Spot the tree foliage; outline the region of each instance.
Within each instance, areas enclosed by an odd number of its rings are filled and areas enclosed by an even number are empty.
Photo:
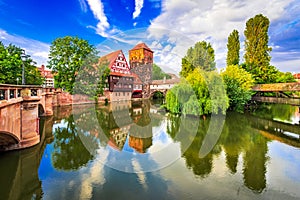
[[[245,104],[251,99],[252,91],[252,86],[254,85],[254,81],[251,74],[246,71],[238,66],[236,65],[231,65],[226,67],[226,70],[221,73],[221,74],[226,85],[226,88],[227,94],[229,98],[230,109],[240,112],[242,112],[244,109]]]
[[[189,48],[186,55],[182,60],[182,69],[180,73],[181,77],[187,77],[191,71],[192,72],[196,67],[198,67],[203,70],[207,71],[211,71],[216,69],[214,50],[211,45],[212,44],[205,42],[207,41],[200,41],[202,42],[197,42],[194,46]]]
[[[296,82],[295,78],[291,72],[282,72],[278,71],[277,74],[276,79],[276,83],[285,83],[292,82]]]
[[[96,54],[95,48],[85,40],[77,37],[66,36],[64,37],[55,39],[50,46],[49,63],[48,67],[55,73],[54,80],[55,78],[55,87],[64,88],[67,92],[73,93],[73,89],[78,71],[83,64],[85,59],[91,54]]]
[[[274,71],[272,66],[270,64],[271,57],[269,54],[272,49],[268,45],[269,36],[268,35],[268,30],[270,22],[269,19],[261,14],[260,14],[250,19],[246,22],[246,28],[244,32],[246,40],[245,41],[245,54],[244,56],[245,60],[245,64],[244,66],[246,70],[252,74],[257,83],[264,83],[269,82],[270,78],[273,74],[268,72]]]
[[[160,80],[164,78],[165,77],[167,78],[165,79],[169,79],[172,77],[168,74],[167,74],[163,71],[162,70],[159,66],[154,63],[153,65],[152,74],[152,79],[155,80]]]
[[[167,92],[166,99],[166,106],[169,111],[173,113],[182,113],[186,115],[190,114],[193,115],[203,115],[213,113],[225,113],[228,106],[228,99],[222,78],[215,71],[211,72],[206,72],[198,68],[196,68],[193,72],[188,75],[186,79],[186,82],[182,82],[176,86],[174,86],[171,90]]]
[[[227,48],[228,49],[227,54],[227,66],[232,65],[238,65],[239,63],[239,53],[240,49],[239,32],[237,30],[233,30],[233,32],[229,35],[228,39]]]
[[[9,46],[4,46],[4,45],[0,40],[0,83],[11,84],[21,84],[22,80],[22,68],[24,64],[25,76],[25,80],[26,80],[25,84],[34,85],[40,85],[43,83],[43,79],[41,75],[36,67],[34,62],[29,55],[24,54],[25,51],[19,47],[16,46],[12,44],[7,45]],[[22,62],[22,58],[23,56],[23,60]]]
[[[74,87],[74,93],[79,94],[84,94],[89,96],[90,97],[94,98],[98,96],[99,94],[103,95],[104,89],[107,85],[108,75],[109,77],[110,70],[108,66],[108,61],[103,61],[99,62],[99,58],[96,55],[90,54],[84,61],[82,66],[78,72],[77,76],[76,77],[76,81]]]

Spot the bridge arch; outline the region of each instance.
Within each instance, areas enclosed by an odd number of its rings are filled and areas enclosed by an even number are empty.
[[[2,148],[3,149],[4,149],[14,145],[19,144],[20,140],[12,133],[4,131],[0,131],[0,152]]]
[[[166,90],[153,90],[151,93],[151,98],[153,99],[164,98],[166,95]]]

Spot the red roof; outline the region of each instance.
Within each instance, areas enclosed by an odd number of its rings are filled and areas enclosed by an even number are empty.
[[[300,73],[296,73],[298,74],[294,74],[294,78],[296,79],[300,79]]]
[[[53,75],[51,70],[49,69],[45,69],[45,67],[43,64],[40,68],[39,66],[38,69],[40,72],[42,77],[47,78],[53,78]]]
[[[100,62],[103,61],[107,60],[109,63],[109,68],[111,68],[111,67],[116,59],[117,59],[118,55],[122,52],[122,50],[118,50],[114,52],[113,52],[101,57],[99,60]]]
[[[141,49],[145,49],[149,51],[154,52],[144,43],[140,43],[138,44],[132,49],[131,50]]]

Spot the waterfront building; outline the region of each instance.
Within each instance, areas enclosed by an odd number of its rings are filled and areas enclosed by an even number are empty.
[[[100,62],[107,62],[110,72],[108,79],[108,87],[105,91],[105,95],[108,99],[112,101],[117,100],[129,100],[131,99],[134,83],[134,78],[135,76],[131,73],[130,68],[122,51],[123,50],[118,50],[116,51],[108,54],[100,58]]]
[[[106,88],[105,93],[106,98],[112,101],[126,100],[130,100],[133,98],[149,98],[150,92],[150,85],[152,76],[153,56],[153,51],[144,43],[140,43],[133,48],[129,51],[129,55],[130,65],[127,64],[126,58],[122,50],[118,50],[110,53],[100,58],[100,62],[107,62],[110,72],[108,79],[108,88]]]
[[[131,71],[139,77],[142,83],[142,94],[143,98],[149,98],[150,96],[150,84],[152,80],[153,57],[153,51],[144,43],[139,43],[129,51],[129,59],[131,70]]]
[[[43,87],[54,87],[54,75],[53,75],[51,70],[50,69],[46,69],[44,65],[41,65],[41,67],[38,67],[38,71],[39,70],[41,75],[44,79]]]

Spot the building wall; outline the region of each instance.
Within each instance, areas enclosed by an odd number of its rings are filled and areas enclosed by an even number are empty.
[[[156,90],[165,89],[170,89],[175,85],[173,84],[162,84],[158,85],[152,84],[150,86],[151,91],[152,90],[158,89]]]
[[[129,51],[129,55],[131,71],[132,72],[138,75],[138,76],[142,82],[143,86],[143,98],[147,98],[150,97],[150,89],[149,84],[151,83],[152,79],[153,58],[153,52],[150,51],[146,49],[134,49],[136,50],[131,50]]]
[[[131,100],[131,98],[132,92],[110,92],[110,96],[109,100],[112,101],[127,101]]]

